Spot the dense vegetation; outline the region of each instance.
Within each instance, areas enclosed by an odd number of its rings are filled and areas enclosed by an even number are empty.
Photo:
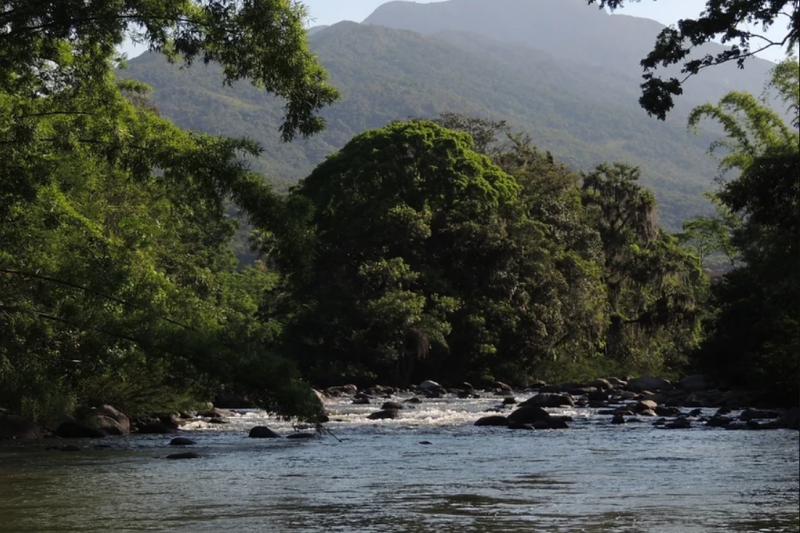
[[[789,107],[791,127],[763,101],[745,93],[730,93],[717,105],[700,106],[690,117],[693,126],[706,117],[717,120],[728,136],[714,145],[727,148],[721,169],[740,172],[721,186],[716,201],[723,216],[689,222],[680,237],[659,228],[654,194],[639,184],[640,169],[623,163],[603,163],[578,173],[502,122],[444,112],[433,120],[415,119],[368,125],[284,195],[276,194],[249,165],[262,149],[252,141],[184,131],[163,117],[148,99],[148,86],[115,75],[114,48],[130,30],[166,54],[220,61],[222,80],[249,79],[286,100],[279,115],[283,139],[317,133],[323,124],[318,111],[337,96],[307,48],[298,4],[268,0],[204,3],[107,0],[93,3],[7,2],[0,11],[0,319],[0,406],[47,424],[81,407],[110,403],[131,414],[171,409],[209,398],[223,386],[281,414],[319,420],[321,404],[308,386],[347,382],[407,384],[421,378],[526,384],[534,379],[583,379],[606,374],[651,373],[673,377],[694,367],[739,384],[770,392],[770,401],[796,401],[798,337],[798,66],[792,58],[774,70],[771,84]],[[232,242],[239,223],[228,214],[237,211],[251,227],[260,261],[238,270]],[[701,267],[705,253],[729,253],[737,267],[712,289]],[[243,41],[224,37],[234,27]]]

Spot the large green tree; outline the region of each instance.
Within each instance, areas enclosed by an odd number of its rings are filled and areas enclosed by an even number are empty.
[[[747,59],[771,47],[795,49],[800,41],[800,14],[796,0],[707,0],[704,11],[695,18],[682,19],[675,25],[663,29],[659,34],[652,50],[641,62],[644,72],[640,103],[647,112],[663,120],[674,104],[674,97],[682,94],[682,84],[690,77],[709,67],[732,61],[742,67]],[[729,48],[714,55],[709,54],[699,57],[694,53],[697,47],[718,39]],[[656,76],[655,72],[659,66],[666,67],[680,64],[683,79],[672,77],[666,80]],[[626,0],[587,0],[589,5],[597,3],[601,9],[606,7],[612,10],[624,7]],[[783,36],[777,40],[770,39],[764,32],[774,25],[785,25]]]
[[[317,416],[320,403],[302,383],[292,365],[268,351],[280,328],[275,322],[257,315],[261,294],[275,282],[275,276],[259,268],[237,273],[229,244],[236,225],[226,215],[226,204],[236,205],[252,225],[264,228],[283,218],[282,202],[242,160],[261,150],[254,142],[187,133],[173,126],[146,102],[146,86],[133,82],[117,82],[113,72],[115,47],[130,33],[153,48],[190,63],[196,57],[220,62],[227,82],[243,77],[287,100],[283,139],[312,134],[323,126],[317,111],[336,97],[314,57],[306,51],[302,5],[286,1],[255,0],[246,2],[138,1],[65,2],[3,2],[0,12],[0,355],[0,404],[38,419],[54,418],[76,405],[108,401],[132,411],[163,408],[182,395],[206,394],[223,383],[239,385],[258,401],[287,415]]]
[[[800,145],[796,128],[800,104],[798,64],[796,58],[788,58],[774,69],[770,87],[776,89],[792,115],[794,127],[787,125],[771,107],[767,97],[760,99],[747,93],[731,92],[717,104],[707,104],[696,108],[690,117],[690,126],[708,118],[720,123],[728,135],[711,148],[725,147],[726,151],[721,161],[721,188],[718,194],[720,201],[735,214],[742,217],[742,224],[733,232],[732,241],[743,263],[726,275],[714,291],[714,300],[718,308],[709,336],[700,353],[700,364],[705,371],[761,391],[768,400],[794,403],[798,402],[798,355],[800,351],[800,250]],[[738,176],[727,178],[730,170],[738,171]]]

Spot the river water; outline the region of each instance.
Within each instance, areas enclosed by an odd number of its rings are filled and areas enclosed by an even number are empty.
[[[615,426],[595,410],[579,408],[550,410],[574,417],[570,430],[535,431],[473,426],[474,421],[500,402],[496,397],[466,400],[450,398],[425,401],[395,420],[373,421],[366,418],[377,406],[354,406],[347,400],[327,405],[332,421],[326,425],[334,435],[312,440],[248,439],[251,426],[266,424],[284,435],[293,432],[291,425],[252,411],[234,416],[226,426],[212,426],[197,420],[180,432],[197,441],[198,460],[165,460],[176,449],[166,446],[172,436],[139,436],[75,442],[82,450],[70,453],[44,450],[58,441],[0,443],[0,533],[143,531],[198,532],[549,532],[797,532],[800,528],[798,505],[800,455],[796,430],[732,431],[695,425],[692,429],[661,430],[646,422]]]

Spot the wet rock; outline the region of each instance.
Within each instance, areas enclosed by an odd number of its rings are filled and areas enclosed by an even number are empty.
[[[645,376],[630,380],[626,383],[626,389],[633,392],[653,391],[664,390],[668,391],[673,389],[673,387],[668,381],[652,376]]]
[[[547,386],[547,383],[543,381],[539,380],[533,382],[528,386],[533,389],[540,389]]]
[[[465,389],[464,390],[460,390],[457,394],[458,398],[462,399],[479,398],[481,397],[480,394],[471,389],[469,390]]]
[[[668,429],[686,429],[691,428],[691,422],[687,418],[683,417],[678,417],[672,423],[667,423],[664,427]]]
[[[432,442],[428,441],[420,441],[419,444],[422,445],[432,445]]]
[[[534,423],[541,420],[550,420],[551,415],[541,407],[533,406],[521,406],[514,411],[507,417],[509,423]]]
[[[541,420],[534,423],[534,427],[538,429],[569,429],[569,427],[566,420],[562,418],[558,417],[552,417],[548,420]],[[547,427],[539,427],[544,424],[547,424]]]
[[[715,415],[706,421],[706,425],[710,427],[724,427],[728,425],[733,421],[731,418],[719,415]]]
[[[613,415],[617,414],[615,410],[611,409],[602,409],[597,412],[598,415]]]
[[[430,380],[426,380],[419,384],[418,388],[422,390],[443,390],[444,388],[438,383],[434,381]]]
[[[647,410],[639,411],[637,414],[641,416],[653,417],[657,416],[657,414],[654,410],[648,409]]]
[[[758,419],[774,419],[779,417],[780,413],[776,411],[769,410],[765,410],[747,409],[740,414],[739,419],[743,421],[746,421]]]
[[[394,419],[399,418],[400,415],[398,410],[392,409],[387,410],[383,410],[375,412],[370,414],[367,418],[371,420]]]
[[[693,410],[689,412],[688,416],[691,417],[695,418],[701,416],[702,412],[702,410],[698,408],[699,409],[693,409]]]
[[[681,411],[678,407],[672,406],[658,406],[654,409],[657,416],[666,417],[676,417],[681,415]]]
[[[619,392],[619,395],[620,399],[625,400],[629,400],[634,399],[638,396],[635,392],[624,390]]]
[[[622,414],[615,414],[612,418],[610,423],[613,424],[618,425],[625,424],[626,420]]]
[[[204,418],[219,419],[232,416],[235,414],[231,411],[214,407],[216,408],[211,409],[198,412],[198,416]]]
[[[42,434],[41,429],[34,423],[20,417],[13,415],[0,415],[0,440],[7,439],[36,439],[41,438]]]
[[[726,415],[731,413],[732,409],[731,408],[726,406],[722,406],[717,410],[716,415]]]
[[[662,426],[666,425],[667,421],[664,417],[658,419],[651,424],[654,426]]]
[[[503,400],[503,405],[515,405],[517,402],[516,398],[512,397],[505,397]]]
[[[609,400],[610,396],[606,389],[596,389],[592,392],[588,393],[588,398],[590,402],[604,402]]]
[[[179,453],[167,455],[166,459],[172,460],[189,459],[196,459],[202,457],[198,453],[194,452],[182,452],[184,453]]]
[[[476,426],[508,426],[508,420],[506,416],[496,415],[479,418],[474,424]]]
[[[216,418],[212,418],[207,422],[210,424],[220,425],[227,424],[230,422],[225,419],[221,418],[218,418],[214,417]]]
[[[104,432],[94,428],[75,422],[68,421],[60,424],[55,432],[56,436],[69,439],[78,438],[102,438],[106,436]]]
[[[494,383],[495,394],[504,396],[513,395],[513,391],[512,387],[507,384],[499,381]]]
[[[271,438],[281,438],[281,436],[266,426],[255,426],[250,430],[249,435],[250,438],[256,438],[260,439]]]
[[[420,398],[416,397],[412,397],[405,400],[404,399],[404,403],[414,404],[418,404],[422,403],[422,400]]]
[[[330,387],[324,390],[325,394],[330,397],[351,396],[355,395],[358,391],[357,385],[352,384],[346,384],[346,385]]]
[[[381,410],[401,410],[406,408],[406,406],[401,403],[393,401],[387,401],[386,403],[385,401],[381,407]]]
[[[609,390],[614,388],[614,386],[609,380],[603,379],[596,379],[589,383],[588,386],[593,387],[600,390]]]
[[[724,429],[729,430],[742,430],[747,429],[747,425],[745,423],[741,422],[732,422],[724,426]]]
[[[554,407],[573,406],[575,402],[569,394],[547,393],[541,393],[540,393],[521,403],[520,406],[543,407],[548,407],[552,408]]]
[[[196,443],[195,441],[187,438],[179,437],[177,438],[173,438],[169,443],[170,446],[184,446],[195,445]]]
[[[352,404],[357,405],[369,405],[370,403],[370,399],[365,397],[360,397],[362,398],[355,398],[352,402]]]
[[[627,381],[620,379],[616,377],[611,377],[606,379],[615,389],[623,388],[627,385]]]
[[[298,440],[303,440],[319,438],[319,436],[317,433],[301,432],[296,432],[298,433],[293,433],[286,436],[287,439]]]
[[[533,425],[529,423],[510,423],[507,425],[508,429],[514,429],[531,430],[535,429]]]
[[[651,400],[644,400],[637,402],[633,410],[638,413],[642,413],[648,411],[655,411],[658,406],[656,402]]]

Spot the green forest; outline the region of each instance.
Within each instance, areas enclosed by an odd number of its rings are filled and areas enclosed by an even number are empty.
[[[169,411],[209,401],[222,387],[282,416],[321,421],[323,407],[311,388],[353,383],[404,386],[423,380],[486,383],[502,381],[521,388],[536,380],[578,382],[611,375],[655,375],[670,379],[698,371],[778,405],[797,405],[800,344],[800,205],[798,61],[791,56],[773,68],[766,94],[780,94],[779,111],[767,97],[732,90],[721,101],[697,106],[687,118],[690,129],[710,124],[721,134],[709,147],[721,157],[717,186],[711,198],[717,212],[684,217],[680,232],[660,228],[655,194],[641,184],[639,161],[608,161],[581,171],[532,134],[468,110],[388,123],[344,139],[295,185],[279,191],[253,163],[266,150],[254,140],[206,134],[177,127],[150,101],[148,84],[121,76],[116,47],[131,35],[165,58],[194,70],[211,63],[220,83],[243,82],[284,102],[276,117],[285,147],[319,134],[332,124],[320,113],[353,89],[336,86],[309,47],[303,5],[284,1],[105,0],[90,2],[7,1],[0,10],[0,408],[46,425],[84,408],[110,404],[132,415]],[[243,267],[236,259],[243,226],[257,260]],[[723,257],[729,272],[712,283],[704,266]]]

